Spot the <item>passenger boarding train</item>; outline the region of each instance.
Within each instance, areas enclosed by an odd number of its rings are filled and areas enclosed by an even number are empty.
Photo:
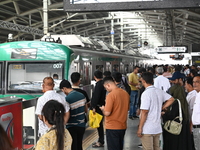
[[[82,86],[90,85],[93,78],[93,73],[95,70],[106,71],[118,71],[125,74],[133,71],[133,65],[140,65],[139,63],[146,58],[139,56],[128,55],[117,52],[93,50],[86,47],[74,46],[66,46],[66,45],[53,42],[37,41],[19,41],[17,42],[11,42],[0,44],[0,94],[1,92],[0,98],[9,96],[14,95],[22,98],[28,100],[33,98],[38,97],[42,94],[42,81],[44,77],[49,76],[53,76],[53,74],[58,74],[59,78],[58,80],[55,80],[56,88],[59,86],[59,82],[63,79],[70,79],[69,76],[71,73],[75,71],[80,73],[82,77]]]

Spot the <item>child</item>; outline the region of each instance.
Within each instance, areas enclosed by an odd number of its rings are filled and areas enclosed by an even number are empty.
[[[71,144],[72,140],[70,135],[67,129],[65,129],[64,120],[65,109],[63,105],[57,101],[53,100],[49,100],[44,106],[42,110],[43,117],[43,121],[48,127],[49,128],[47,132],[41,137],[37,143],[35,150],[66,150],[71,149]]]

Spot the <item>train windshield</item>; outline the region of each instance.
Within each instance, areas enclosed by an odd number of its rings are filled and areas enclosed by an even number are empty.
[[[55,87],[53,88],[57,89],[59,88],[59,84],[62,79],[63,79],[64,69],[64,64],[61,60],[60,62],[56,61],[57,62],[24,62],[20,63],[12,62],[8,63],[8,86],[7,84],[8,93],[18,92],[19,93],[26,93],[26,91],[33,93],[41,93],[42,89],[43,79],[46,77],[53,77],[55,82]]]

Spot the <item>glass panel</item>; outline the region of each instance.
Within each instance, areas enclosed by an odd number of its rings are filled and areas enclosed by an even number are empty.
[[[24,93],[24,91],[35,92],[41,92],[42,88],[42,82],[45,77],[53,77],[55,73],[56,74],[58,75],[58,79],[54,79],[55,83],[55,88],[56,90],[59,86],[60,81],[63,79],[63,73],[64,63],[62,62],[25,62],[21,63],[9,63],[8,66],[8,92],[15,92]]]

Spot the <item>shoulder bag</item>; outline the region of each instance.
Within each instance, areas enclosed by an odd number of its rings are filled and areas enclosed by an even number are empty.
[[[164,127],[164,129],[170,133],[175,135],[179,135],[182,129],[182,119],[183,121],[182,115],[182,111],[180,101],[177,99],[179,107],[179,116],[178,116],[172,120],[167,120],[169,121],[165,122]],[[179,119],[180,122],[174,121],[178,119]]]

